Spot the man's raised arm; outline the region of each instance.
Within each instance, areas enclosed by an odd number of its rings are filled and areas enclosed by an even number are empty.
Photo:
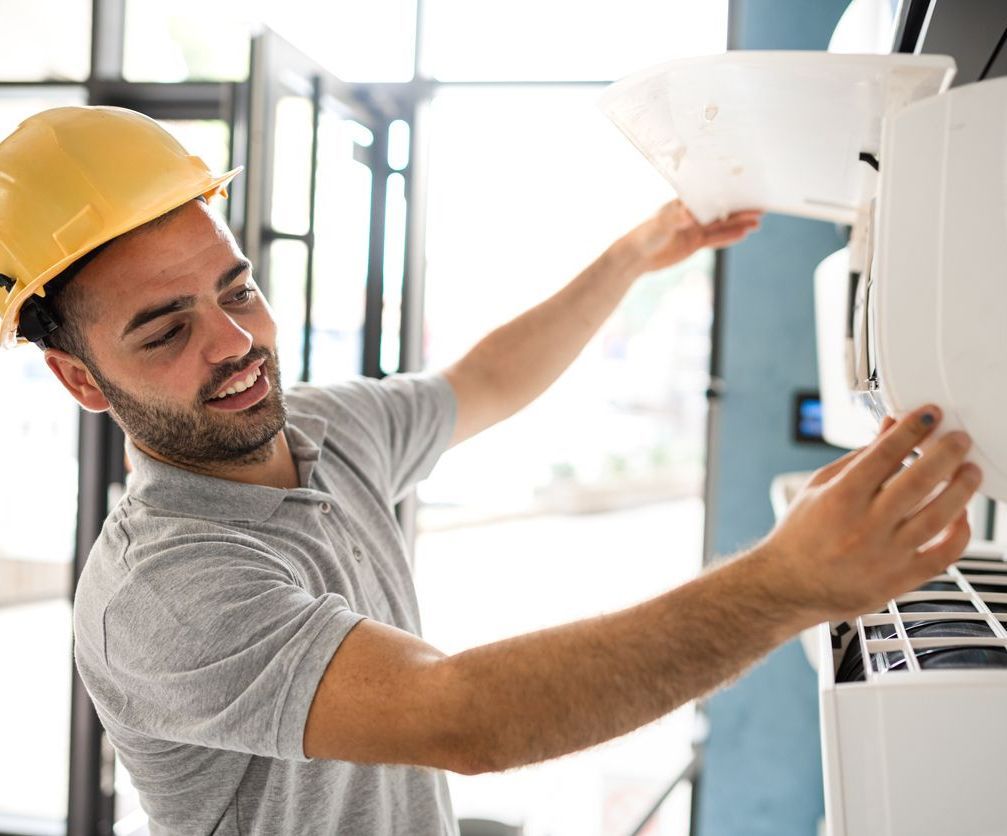
[[[679,201],[674,201],[611,245],[595,262],[550,298],[487,335],[459,361],[444,371],[458,402],[456,429],[449,444],[453,446],[517,412],[544,392],[572,362],[641,275],[680,262],[702,247],[720,247],[735,243],[758,225],[759,212],[740,212],[702,227]]]

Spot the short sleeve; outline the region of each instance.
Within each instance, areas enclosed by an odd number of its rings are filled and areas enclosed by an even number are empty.
[[[438,374],[401,374],[387,377],[378,382],[376,390],[384,413],[390,453],[390,484],[393,498],[398,501],[417,483],[427,477],[446,448],[453,432],[456,418],[456,402],[453,390],[445,377]]]
[[[295,384],[288,393],[288,398],[298,411],[318,413],[329,420],[328,432],[331,443],[373,479],[389,502],[396,503],[429,474],[449,443],[455,426],[457,405],[453,389],[442,373],[402,373],[380,379],[357,377],[323,388]]]
[[[351,611],[344,597],[331,592],[315,598],[296,583],[288,566],[276,556],[235,542],[195,542],[180,539],[159,544],[157,554],[137,564],[106,608],[104,616],[105,662],[120,695],[119,706],[104,706],[126,727],[160,739],[283,759],[304,760],[303,733],[309,709],[322,674],[340,643],[362,616]]]

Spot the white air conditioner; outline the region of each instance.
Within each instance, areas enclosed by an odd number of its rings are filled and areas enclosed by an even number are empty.
[[[1007,502],[1007,335],[1007,78],[948,89],[955,69],[951,58],[929,55],[856,55],[743,52],[675,62],[628,78],[607,89],[601,106],[671,184],[702,223],[747,207],[850,225],[850,245],[821,263],[816,276],[816,308],[826,436],[844,447],[868,441],[873,420],[933,402],[945,413],[940,432],[964,428],[975,441],[970,457],[985,473],[980,493]],[[1007,710],[1007,562],[1000,546],[976,543],[948,573],[852,622],[817,627],[819,672],[827,825],[830,836],[1002,836],[1007,833]],[[784,502],[789,482],[777,480],[774,507]]]
[[[819,678],[826,817],[829,836],[998,836],[1007,833],[1007,793],[1005,789],[1003,748],[1007,738],[1007,568],[1002,547],[974,543],[962,560],[919,590],[892,600],[884,611],[860,616],[854,621],[820,625]]]
[[[1007,283],[1001,278],[1007,258],[1007,79],[990,80],[946,92],[954,73],[954,60],[946,56],[739,52],[675,62],[618,81],[603,95],[602,106],[617,125],[673,185],[697,219],[704,223],[742,208],[756,208],[850,225],[848,304],[835,307],[834,315],[850,333],[843,361],[845,385],[876,416],[901,414],[925,402],[937,403],[946,415],[940,430],[966,429],[975,441],[969,458],[984,470],[981,493],[1007,501],[1007,435],[1000,428],[1007,407],[1007,341]],[[844,426],[836,440],[862,440],[863,415],[839,421],[827,413],[825,425]]]

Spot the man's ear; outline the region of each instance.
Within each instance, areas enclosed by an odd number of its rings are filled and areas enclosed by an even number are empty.
[[[110,406],[90,372],[81,360],[76,357],[58,349],[46,349],[44,353],[45,362],[66,389],[85,410],[97,413],[107,411]]]

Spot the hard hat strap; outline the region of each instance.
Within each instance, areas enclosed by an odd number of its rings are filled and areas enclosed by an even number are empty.
[[[24,339],[31,341],[43,349],[47,348],[45,338],[59,328],[59,323],[48,307],[38,297],[32,296],[22,304],[19,315],[18,328],[18,335]],[[0,274],[0,283],[6,290],[12,291],[16,283],[14,279],[4,274]]]

